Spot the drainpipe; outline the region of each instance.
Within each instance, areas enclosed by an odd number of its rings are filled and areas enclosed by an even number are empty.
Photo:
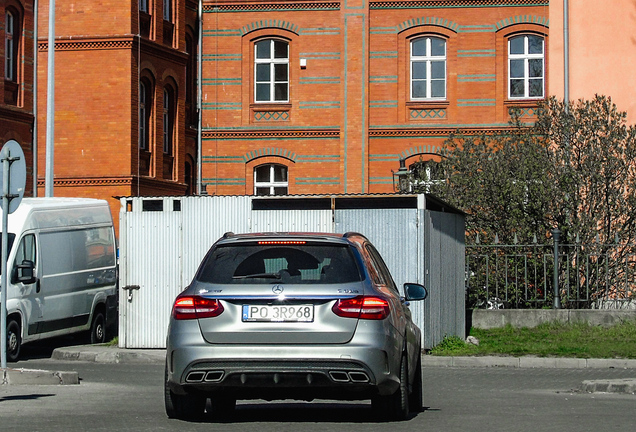
[[[33,110],[34,118],[32,134],[32,138],[33,172],[33,197],[37,197],[38,192],[37,188],[38,174],[38,131],[37,127],[38,115],[38,105],[38,88],[37,84],[38,80],[38,20],[39,0],[34,0],[33,8],[34,12],[34,41],[33,48],[34,52],[33,57]]]
[[[564,0],[563,9],[563,13],[564,19],[563,23],[564,31],[564,94],[564,101],[566,104],[566,111],[570,108],[568,107],[570,98],[569,93],[569,5],[568,0]]]
[[[203,193],[202,170],[202,40],[203,42],[202,33],[202,19],[203,1],[199,0],[198,7],[198,34],[197,67],[197,194],[200,195]]]

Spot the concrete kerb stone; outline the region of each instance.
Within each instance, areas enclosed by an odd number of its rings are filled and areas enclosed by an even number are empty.
[[[636,394],[636,379],[617,379],[613,380],[590,380],[584,381],[579,387],[579,391],[590,393],[611,393],[632,394]]]
[[[165,360],[165,350],[133,350],[123,349],[101,345],[91,345],[89,346],[75,346],[55,349],[52,354],[52,358],[57,360],[72,361],[79,361],[103,363],[163,363]]]
[[[611,368],[622,369],[636,369],[636,360],[630,359],[593,359],[571,358],[549,358],[533,357],[529,356],[525,357],[500,357],[496,356],[466,357],[447,357],[424,355],[422,358],[422,365],[430,367],[501,367],[524,368],[582,368],[605,369]]]
[[[69,371],[62,372],[57,371],[22,369],[14,369],[9,368],[1,370],[0,385],[72,385],[79,384],[79,376],[77,372]]]

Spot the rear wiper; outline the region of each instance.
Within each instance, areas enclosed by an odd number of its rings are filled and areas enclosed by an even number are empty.
[[[281,277],[279,273],[256,273],[258,274],[253,274],[237,276],[233,276],[232,279],[243,279],[260,278],[277,279],[281,279]]]

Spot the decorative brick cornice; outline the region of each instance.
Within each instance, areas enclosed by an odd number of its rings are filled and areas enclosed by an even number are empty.
[[[55,50],[65,51],[84,50],[109,50],[132,49],[134,36],[127,36],[122,38],[102,39],[87,39],[83,40],[71,39],[59,39],[55,41]],[[48,42],[38,42],[38,51],[48,51]]]
[[[54,185],[58,186],[73,187],[98,186],[130,186],[132,183],[132,177],[107,177],[85,178],[56,178],[54,180]],[[38,179],[38,186],[45,184],[45,179]]]
[[[549,6],[549,0],[422,0],[412,1],[404,0],[402,1],[370,1],[369,6],[370,9],[420,9],[443,8],[474,7],[492,7],[515,6]]]
[[[483,127],[472,127],[468,126],[456,127],[425,127],[396,129],[392,128],[380,129],[374,129],[369,131],[369,138],[412,138],[425,136],[446,138],[453,134],[462,133],[460,134],[471,135],[490,134],[511,129],[510,127],[503,126]]]
[[[320,130],[316,131],[298,130],[239,130],[219,131],[207,130],[202,133],[203,139],[257,139],[272,138],[287,139],[310,138],[331,138],[338,139],[340,136],[340,130]]]
[[[243,0],[228,0],[223,2],[216,2],[212,4],[207,3],[203,5],[203,12],[243,12],[266,11],[303,11],[326,10],[339,10],[341,1],[332,2],[318,1],[320,2],[302,1],[263,1],[248,3]]]

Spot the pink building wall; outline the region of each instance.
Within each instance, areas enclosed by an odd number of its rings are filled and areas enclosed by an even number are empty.
[[[569,38],[570,100],[576,100],[580,98],[590,99],[596,94],[609,95],[620,110],[627,111],[629,124],[636,124],[636,78],[633,73],[636,68],[636,0],[569,0]],[[550,73],[548,94],[563,98],[564,94],[563,0],[550,0],[549,74]]]

